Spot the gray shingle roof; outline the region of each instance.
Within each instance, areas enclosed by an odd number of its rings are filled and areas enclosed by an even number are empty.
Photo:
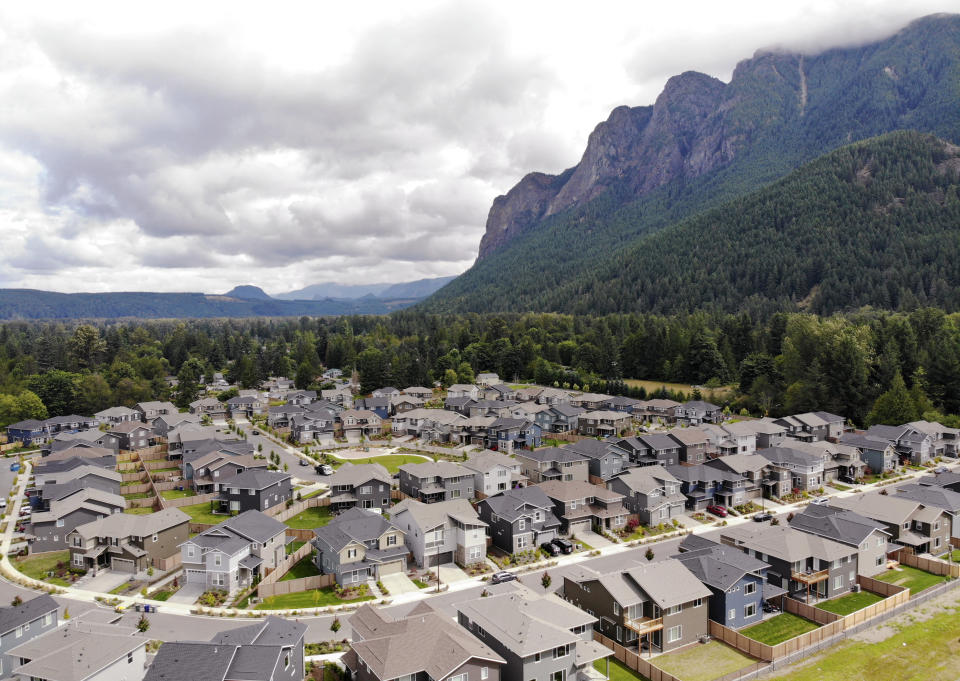
[[[725,591],[733,586],[747,574],[757,573],[769,567],[769,565],[743,552],[727,546],[716,546],[682,553],[675,557],[704,584]]]
[[[57,610],[58,606],[56,602],[51,596],[44,594],[26,601],[18,606],[9,606],[0,608],[0,634],[4,634],[23,624],[30,622],[49,612]]]
[[[878,530],[888,534],[883,524],[850,510],[835,508],[824,505],[809,505],[800,513],[796,514],[789,522],[790,526],[805,532],[821,536],[850,545],[859,546],[869,535]]]
[[[506,520],[511,521],[525,514],[520,510],[526,505],[531,505],[549,511],[554,506],[543,490],[537,487],[528,487],[508,490],[499,494],[484,499],[480,503],[488,506],[493,513]]]
[[[897,498],[904,498],[919,502],[927,506],[931,506],[954,513],[960,512],[960,493],[955,492],[941,487],[933,487],[913,483],[900,486],[897,490]]]
[[[245,489],[253,489],[260,490],[282,481],[291,479],[293,477],[288,473],[258,469],[249,469],[229,479],[225,485],[232,488]]]
[[[375,539],[392,529],[403,531],[398,526],[381,515],[369,510],[354,507],[343,512],[331,521],[328,525],[314,530],[318,541],[338,551],[354,541],[362,543]]]

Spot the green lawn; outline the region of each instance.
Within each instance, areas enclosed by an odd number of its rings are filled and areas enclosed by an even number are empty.
[[[417,586],[418,589],[424,589],[429,587],[429,584],[419,579],[412,579],[413,583]]]
[[[324,489],[316,489],[306,494],[301,496],[301,499],[304,500],[314,497],[324,492]]]
[[[960,549],[955,549],[951,552],[947,552],[939,556],[942,560],[951,561],[955,563],[960,563]]]
[[[210,524],[217,524],[230,517],[225,514],[213,514],[210,509],[210,501],[198,504],[179,507],[180,510],[190,516],[192,522]]]
[[[313,576],[321,574],[314,563],[315,552],[306,556],[296,563],[279,581],[286,581]]]
[[[830,482],[828,485],[833,488],[839,491],[847,491],[851,489],[850,486],[834,482]]]
[[[61,586],[69,586],[69,583],[62,579],[55,577],[47,578],[47,572],[55,570],[58,563],[67,563],[71,560],[69,550],[38,554],[22,559],[13,560],[14,566],[25,575],[34,579],[46,581]]]
[[[843,643],[799,670],[773,678],[779,681],[848,681],[866,679],[873,681],[953,681],[960,677],[960,617],[956,608],[951,608],[927,620],[901,626],[893,636],[876,643],[862,641]]]
[[[350,600],[342,600],[336,596],[333,587],[325,587],[325,588],[268,597],[258,604],[255,609],[264,610],[299,609],[307,608],[322,607],[373,600],[375,598],[370,595]]]
[[[597,660],[593,663],[594,668],[604,674],[609,673],[609,679],[612,681],[648,681],[647,678],[632,670],[628,667],[611,656],[609,658]],[[607,664],[606,660],[609,660],[609,672],[607,669]]]
[[[790,613],[783,613],[756,625],[740,630],[741,634],[765,644],[775,645],[815,629],[819,626],[814,622]]]
[[[295,529],[311,529],[324,526],[329,523],[332,517],[329,507],[314,507],[309,508],[285,521],[286,526]]]
[[[940,583],[946,581],[946,577],[936,575],[909,566],[901,565],[898,568],[886,571],[884,574],[874,577],[882,581],[910,588],[911,594],[915,594]]]
[[[138,493],[132,493],[123,495],[125,499],[129,500],[136,499],[141,499],[148,498],[154,496],[151,492],[140,492]]]
[[[756,661],[719,641],[712,641],[706,644],[691,646],[679,651],[658,656],[653,662],[656,666],[683,681],[710,681],[715,678],[748,667]]]
[[[295,552],[301,547],[305,544],[305,541],[295,540],[286,545],[286,555],[289,555]]]
[[[816,607],[843,616],[845,616],[862,609],[883,599],[882,596],[866,591],[862,591],[858,593],[852,593],[826,601],[821,602],[816,604]]]
[[[170,490],[166,490],[161,492],[161,496],[165,499],[177,499],[190,497],[195,495],[193,491],[187,490],[182,490],[172,489]]]
[[[124,510],[124,513],[133,514],[144,515],[149,514],[153,512],[153,507],[146,507],[132,508],[132,507]]]
[[[395,454],[359,459],[350,459],[349,462],[356,465],[363,464],[376,463],[382,465],[391,473],[397,473],[400,465],[411,463],[423,463],[427,460],[420,456],[412,455]],[[331,455],[331,458],[342,463],[346,461]]]

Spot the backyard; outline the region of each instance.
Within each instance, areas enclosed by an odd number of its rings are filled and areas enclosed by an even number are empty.
[[[145,515],[154,512],[154,509],[151,507],[143,507],[135,508],[131,507],[124,510],[124,513],[141,515]]]
[[[203,503],[179,507],[180,510],[190,516],[192,522],[196,523],[213,524],[217,524],[230,517],[225,514],[214,514],[211,510],[211,506],[210,502],[203,502]]]
[[[189,490],[182,490],[173,489],[169,490],[165,490],[161,492],[161,496],[165,499],[177,499],[195,496],[193,492]]]
[[[291,568],[286,574],[281,577],[279,581],[286,581],[319,575],[321,573],[313,562],[316,553],[315,551],[304,557],[294,565]]]
[[[339,597],[333,587],[325,587],[323,588],[268,597],[258,604],[255,609],[261,610],[282,609],[296,609],[322,607],[373,600],[373,595],[361,596],[357,598],[344,600]]]
[[[954,549],[950,552],[945,553],[939,556],[942,560],[945,560],[956,563],[960,563],[960,549]]]
[[[930,587],[946,581],[946,577],[937,575],[904,565],[900,565],[899,567],[889,570],[882,575],[875,576],[875,578],[885,582],[909,588],[912,594],[916,594]]]
[[[645,677],[634,671],[611,656],[605,659],[596,660],[593,665],[596,670],[604,674],[608,673],[606,667],[608,659],[609,661],[609,677],[610,681],[637,681],[638,679],[642,681],[648,681]]]
[[[883,599],[883,597],[868,591],[861,591],[857,593],[852,593],[826,601],[821,602],[816,604],[816,607],[842,616],[845,616],[862,609]]]
[[[818,625],[814,622],[790,613],[782,613],[756,625],[740,630],[741,634],[759,642],[769,645],[775,645],[818,628]]]
[[[707,681],[750,666],[757,661],[725,644],[717,641],[712,641],[706,644],[690,646],[676,652],[667,653],[656,658],[653,662],[656,666],[683,681]]]
[[[37,554],[23,559],[18,558],[13,560],[14,567],[23,574],[34,579],[41,580],[61,586],[70,586],[69,582],[57,576],[47,578],[47,573],[53,571],[61,572],[67,568],[57,566],[69,566],[70,556],[69,550]]]
[[[321,506],[307,509],[285,521],[286,526],[295,529],[311,529],[324,526],[328,524],[332,517],[329,507],[325,506]]]
[[[387,455],[360,459],[350,459],[350,463],[357,465],[375,463],[379,464],[386,468],[391,474],[398,472],[399,466],[410,463],[423,463],[429,459],[422,456],[398,454]],[[331,455],[330,457],[341,464],[346,461]]]

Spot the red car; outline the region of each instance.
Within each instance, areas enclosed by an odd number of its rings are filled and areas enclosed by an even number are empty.
[[[709,512],[717,516],[722,517],[727,517],[728,515],[727,509],[721,505],[710,505],[705,509]]]

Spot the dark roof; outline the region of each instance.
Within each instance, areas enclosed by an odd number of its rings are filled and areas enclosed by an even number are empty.
[[[659,434],[648,434],[637,436],[637,439],[645,444],[653,450],[672,449],[678,449],[681,445],[675,440],[667,435]]]
[[[733,547],[719,545],[681,553],[674,557],[681,561],[703,584],[725,591],[734,585],[748,573],[757,573],[771,566]]]
[[[960,512],[960,493],[955,492],[941,487],[934,487],[913,483],[900,486],[897,490],[897,496],[917,502],[929,507],[934,507],[955,513]]]
[[[708,402],[700,400],[695,400],[693,401],[689,401],[682,404],[683,408],[693,408],[705,411],[712,411],[720,409],[718,406]]]
[[[566,417],[573,417],[586,412],[585,408],[574,406],[564,402],[565,403],[559,403],[551,406],[552,410]]]
[[[542,462],[546,462],[555,461],[559,462],[578,461],[586,461],[587,457],[580,453],[567,448],[548,447],[531,451],[526,451],[518,452],[516,455]]]
[[[517,510],[528,504],[540,508],[549,510],[553,508],[553,503],[542,489],[536,486],[509,490],[485,499],[479,503],[487,505],[493,513],[509,521],[524,515]]]
[[[614,452],[612,449],[612,443],[608,441],[603,441],[590,438],[565,445],[563,449],[571,450],[593,459],[598,459],[612,453],[616,453],[622,455],[622,452]]]
[[[236,646],[217,646],[204,642],[166,642],[158,651],[151,665],[144,676],[144,681],[181,681],[188,678],[194,681],[222,681],[226,678],[237,650]]]
[[[296,645],[304,636],[308,626],[302,623],[274,616],[270,616],[263,621],[252,625],[222,632],[211,639],[213,643],[231,645],[268,645],[285,646]]]
[[[795,514],[789,522],[790,526],[796,529],[840,542],[845,544],[858,546],[872,533],[877,529],[886,532],[885,525],[861,515],[853,511],[826,506],[810,504],[802,512]]]
[[[24,430],[35,430],[42,429],[44,425],[43,421],[28,419],[11,424],[7,426],[7,429]]]
[[[917,482],[923,486],[946,487],[960,484],[960,474],[952,472],[947,472],[921,477]]]
[[[0,634],[4,634],[21,625],[32,621],[47,613],[58,609],[58,604],[51,596],[44,594],[28,600],[17,606],[0,607]]]
[[[289,480],[292,476],[288,473],[258,469],[249,469],[227,480],[222,486],[241,489],[263,489],[284,480]]]
[[[254,542],[263,543],[280,533],[285,532],[287,525],[257,510],[249,510],[223,521],[220,525]]]
[[[383,533],[392,529],[401,530],[401,528],[383,516],[370,510],[353,507],[343,512],[331,521],[328,525],[314,530],[318,540],[323,542],[338,551],[353,541],[364,542],[370,541],[380,537]]]

